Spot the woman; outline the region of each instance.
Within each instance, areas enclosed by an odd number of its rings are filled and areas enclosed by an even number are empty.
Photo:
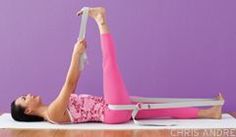
[[[131,101],[119,70],[116,60],[114,44],[107,22],[105,9],[101,7],[89,8],[89,16],[96,21],[100,33],[102,54],[103,58],[103,87],[104,97],[100,97],[89,95],[78,95],[74,93],[76,89],[77,82],[80,76],[79,65],[79,58],[86,48],[87,45],[85,40],[79,41],[75,44],[69,69],[65,82],[59,94],[55,100],[48,105],[42,103],[40,96],[33,96],[30,94],[18,98],[11,103],[11,113],[13,118],[18,121],[41,121],[45,120],[54,123],[75,123],[91,121],[98,121],[106,123],[121,123],[129,121],[131,117],[131,110],[118,111],[109,109],[107,104],[127,104],[136,103]],[[221,119],[222,106],[215,106],[206,109],[202,109],[195,107],[176,108],[168,109],[143,110],[139,111],[136,118],[139,119],[159,117],[186,118],[206,118]],[[223,97],[219,94],[216,99],[223,100]],[[81,11],[77,13],[79,15],[84,11]]]

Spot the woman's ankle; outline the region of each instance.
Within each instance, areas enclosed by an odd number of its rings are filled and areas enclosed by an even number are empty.
[[[108,24],[106,22],[106,20],[105,15],[101,14],[98,14],[96,18],[95,19],[95,20],[99,27],[100,26]]]
[[[213,106],[212,108],[207,109],[203,109],[199,110],[198,114],[198,118],[206,118],[217,119],[221,119],[222,118],[221,107],[219,106],[215,107],[217,106]],[[217,108],[218,107],[220,108]]]

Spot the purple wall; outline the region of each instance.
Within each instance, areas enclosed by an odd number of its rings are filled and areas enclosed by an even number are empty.
[[[217,0],[201,0],[192,1],[188,0],[176,1],[162,1],[152,0],[144,1],[140,0],[133,1],[121,0],[113,1],[109,0],[105,1],[98,1],[58,0],[42,0],[38,1],[26,0],[22,1],[12,0],[0,0],[0,7],[0,112],[9,111],[9,105],[12,100],[18,96],[29,92],[43,97],[43,101],[47,103],[52,100],[58,95],[66,76],[69,65],[74,44],[79,30],[80,18],[75,16],[76,11],[83,6],[103,6],[107,8],[108,21],[116,42],[117,57],[123,77],[129,90],[130,95],[135,95],[151,97],[185,97],[208,98],[214,97],[221,90],[225,97],[226,103],[224,107],[224,111],[235,111],[236,81],[236,20],[235,16],[236,10],[236,0],[230,0],[225,1]],[[89,64],[83,73],[78,86],[77,93],[84,93],[102,96],[102,82],[101,55],[98,29],[94,21],[90,19],[88,24],[89,28],[87,33]]]

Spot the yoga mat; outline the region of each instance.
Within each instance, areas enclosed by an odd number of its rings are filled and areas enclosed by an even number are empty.
[[[144,129],[193,129],[197,129],[202,128],[200,129],[213,128],[236,128],[236,119],[232,116],[229,114],[224,114],[222,115],[222,119],[219,120],[215,119],[158,119],[146,120],[142,120],[140,121],[147,122],[156,122],[162,124],[171,124],[169,123],[177,124],[177,126],[143,126],[135,125],[132,120],[126,123],[118,124],[106,124],[98,122],[83,123],[73,124],[66,124],[62,125],[52,124],[48,122],[20,122],[14,121],[9,113],[5,113],[0,116],[0,129],[8,128],[19,129],[73,129],[94,130],[123,130]]]

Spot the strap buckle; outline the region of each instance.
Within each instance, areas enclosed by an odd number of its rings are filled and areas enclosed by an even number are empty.
[[[136,109],[139,110],[143,109],[142,108],[142,103],[138,102],[136,105]]]

